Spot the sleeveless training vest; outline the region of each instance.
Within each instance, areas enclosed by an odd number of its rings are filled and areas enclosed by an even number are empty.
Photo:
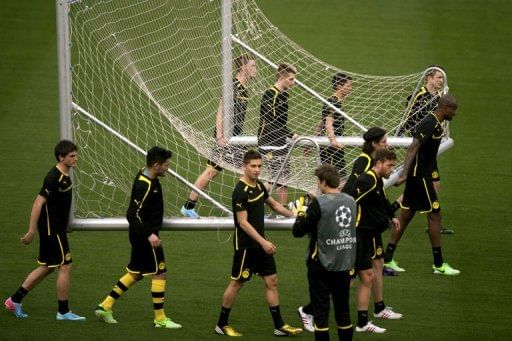
[[[323,194],[317,198],[320,207],[321,215],[318,225],[317,240],[317,247],[318,257],[323,267],[329,271],[347,271],[352,269],[355,263],[356,251],[356,202],[352,197],[344,193]]]

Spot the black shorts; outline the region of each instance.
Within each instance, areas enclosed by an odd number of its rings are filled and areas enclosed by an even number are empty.
[[[130,236],[131,250],[131,258],[129,263],[126,268],[128,272],[138,274],[145,276],[158,274],[166,272],[166,266],[163,249],[161,246],[154,249],[146,238]]]
[[[40,244],[38,262],[40,265],[44,265],[48,267],[57,267],[66,264],[72,263],[72,259],[69,248],[67,236],[65,233],[54,235],[48,235],[45,233],[39,233]]]
[[[268,254],[261,248],[257,248],[255,249],[242,249],[236,250],[233,257],[233,261],[231,279],[241,281],[249,281],[252,275],[255,274],[263,277],[275,274],[277,273],[275,261],[273,255]]]
[[[372,261],[375,259],[380,259],[384,257],[383,246],[381,235],[379,232],[367,229],[361,228],[356,229],[357,244],[356,261],[355,266],[358,271],[372,269],[373,267]]]
[[[327,147],[320,150],[320,155],[322,164],[329,164],[335,167],[341,177],[344,177],[346,174],[345,170],[344,149],[338,149],[331,147]]]
[[[289,162],[285,162],[289,150],[288,146],[287,148],[276,150],[267,150],[261,149],[259,150],[263,157],[264,162],[264,166],[266,167],[269,177],[269,182],[275,182],[280,185],[285,185],[290,177],[291,172]],[[278,180],[277,178],[281,169],[284,163],[284,168]]]
[[[402,209],[408,209],[422,213],[438,212],[440,209],[440,204],[438,200],[436,192],[433,185],[433,180],[429,178],[415,177],[409,176],[407,178],[403,197],[403,201],[401,205]]]
[[[243,161],[243,157],[246,151],[245,148],[236,146],[228,146],[230,145],[224,147],[216,146],[211,150],[210,154],[210,158],[207,162],[208,165],[212,167],[218,171],[222,171],[223,167],[218,164],[222,164],[226,163],[238,169],[242,168]],[[220,161],[217,163],[213,160]]]

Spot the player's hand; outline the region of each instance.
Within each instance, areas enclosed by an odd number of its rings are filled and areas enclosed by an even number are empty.
[[[153,233],[147,238],[152,247],[152,248],[156,248],[160,246],[161,246],[161,241],[159,237]]]
[[[308,207],[305,204],[305,200],[304,196],[302,196],[295,202],[296,210],[296,215],[302,217],[306,215],[306,211]]]
[[[288,205],[288,210],[292,212],[294,217],[301,216],[305,216],[305,213],[308,207],[305,204],[305,200],[304,196],[301,196],[300,198],[294,201],[289,202]]]
[[[293,142],[294,141],[298,139],[299,137],[299,135],[295,133],[294,133],[292,137]]]
[[[339,150],[345,147],[345,145],[336,141],[333,143],[331,143],[331,147],[335,148],[335,149]]]
[[[35,232],[33,231],[28,231],[24,236],[20,238],[21,242],[24,244],[30,244],[33,239],[35,235]]]
[[[277,249],[275,245],[271,242],[267,240],[265,240],[261,245],[264,250],[267,254],[271,255],[275,254],[275,253]]]
[[[391,222],[392,224],[392,228],[396,230],[399,230],[400,228],[400,221],[396,218],[392,218]]]

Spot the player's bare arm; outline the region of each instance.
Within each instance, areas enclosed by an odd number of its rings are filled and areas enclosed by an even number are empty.
[[[220,100],[216,114],[216,134],[217,144],[222,147],[227,145],[228,143],[226,139],[224,138],[223,129],[223,116],[222,100]]]
[[[405,161],[404,162],[404,167],[403,172],[396,185],[400,185],[401,184],[406,180],[408,172],[409,172],[410,166],[416,156],[421,144],[420,140],[414,138],[412,143],[411,144],[408,148]]]
[[[334,131],[333,122],[334,124],[334,118],[330,115],[326,117],[325,124],[325,129],[330,145],[334,148],[339,149],[343,149],[344,145],[337,142],[336,137]]]
[[[263,248],[266,253],[271,255],[275,253],[277,249],[275,245],[261,236],[252,225],[248,222],[247,217],[247,211],[240,211],[236,213],[238,222],[241,228],[253,239]]]
[[[43,206],[47,201],[45,197],[38,195],[35,200],[32,209],[30,217],[29,229],[23,237],[21,237],[21,242],[25,244],[30,244],[33,239],[35,235],[37,228],[37,224]]]
[[[286,208],[272,197],[269,197],[266,201],[267,205],[275,212],[286,217],[294,217],[295,215],[293,212]]]

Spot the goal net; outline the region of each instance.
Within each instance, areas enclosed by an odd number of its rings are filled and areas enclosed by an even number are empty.
[[[239,165],[211,153],[217,143],[214,135],[215,117],[222,91],[222,65],[233,61],[222,61],[221,0],[172,1],[168,0],[82,0],[69,2],[70,66],[72,113],[72,136],[80,150],[80,162],[75,172],[75,217],[81,219],[123,217],[126,211],[134,175],[145,163],[144,151],[157,144],[173,151],[170,169],[192,184],[210,159],[225,168],[204,191],[220,206],[201,198],[196,207],[200,215],[206,217],[228,217],[232,190],[241,172]],[[322,144],[322,139],[315,137],[315,128],[320,121],[324,100],[333,94],[331,79],[335,73],[342,72],[352,77],[352,90],[343,103],[345,148],[346,169],[349,174],[353,160],[360,154],[361,134],[371,126],[385,127],[391,138],[403,122],[408,96],[423,84],[423,72],[399,76],[381,76],[357,74],[326,64],[289,39],[268,20],[253,0],[233,0],[231,7],[231,58],[250,52],[257,64],[257,76],[248,83],[248,105],[241,138],[244,142],[240,149],[254,148],[258,129],[262,94],[275,83],[276,64],[286,62],[296,66],[299,85],[289,90],[288,128],[299,135],[314,137]],[[291,174],[285,183],[289,186],[289,200],[316,187],[313,171],[317,164],[316,148],[306,154],[301,146],[293,150],[289,161]],[[165,215],[176,217],[188,196],[189,185],[170,175],[162,183],[165,195]],[[395,138],[398,155],[403,161],[407,139]],[[269,175],[265,167],[261,178],[268,179]]]

